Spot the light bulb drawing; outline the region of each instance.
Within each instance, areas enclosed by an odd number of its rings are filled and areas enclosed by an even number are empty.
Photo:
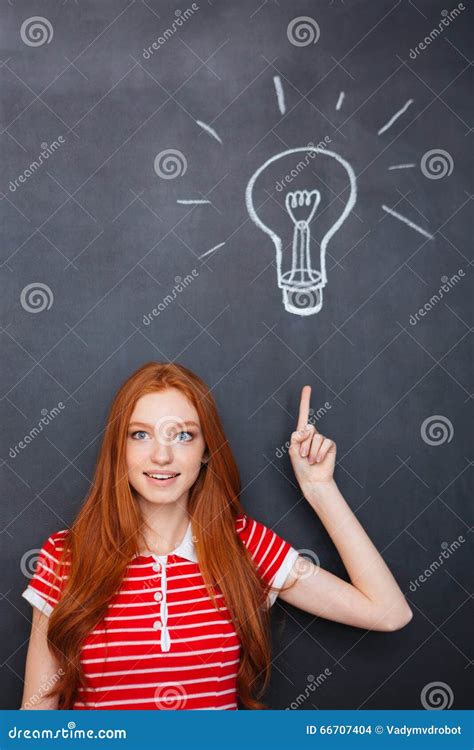
[[[278,286],[282,289],[283,304],[286,311],[301,316],[307,316],[320,312],[323,302],[323,288],[327,285],[326,254],[328,243],[350,214],[356,202],[357,192],[355,173],[350,164],[337,153],[322,148],[308,146],[299,148],[290,149],[275,155],[258,168],[249,181],[245,193],[246,206],[250,217],[255,224],[272,239],[275,247]],[[260,177],[276,162],[299,152],[318,154],[318,159],[330,160],[339,164],[349,187],[349,193],[342,212],[325,234],[320,243],[318,258],[312,259],[311,246],[311,223],[315,217],[322,198],[320,189],[288,191],[285,197],[285,207],[293,226],[291,249],[283,247],[282,237],[262,220],[254,201],[255,189]]]

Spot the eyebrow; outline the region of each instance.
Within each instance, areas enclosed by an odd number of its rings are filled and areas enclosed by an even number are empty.
[[[139,426],[143,427],[152,428],[155,426],[147,423],[136,421],[134,421],[129,424],[129,427],[135,426]],[[198,428],[199,428],[199,426],[195,421],[191,420],[183,420],[184,425],[193,425]]]

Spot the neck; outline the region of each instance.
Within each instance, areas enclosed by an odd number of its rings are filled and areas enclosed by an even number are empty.
[[[166,555],[177,547],[183,539],[190,519],[186,502],[177,501],[168,505],[156,505],[142,498],[138,499],[142,518],[140,552],[150,552],[161,555]]]

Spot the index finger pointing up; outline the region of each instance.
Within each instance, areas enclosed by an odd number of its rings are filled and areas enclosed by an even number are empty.
[[[308,423],[309,417],[309,408],[311,392],[311,386],[307,385],[302,388],[300,401],[298,421],[297,430],[304,430]]]

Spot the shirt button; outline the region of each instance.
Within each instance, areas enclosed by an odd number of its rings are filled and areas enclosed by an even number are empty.
[[[155,571],[159,572],[161,569],[161,567],[160,563],[157,562],[153,564],[152,569]]]
[[[157,630],[161,628],[161,622],[158,620],[153,623],[153,627],[156,631]]]
[[[156,592],[154,595],[154,599],[157,601],[161,601],[162,597],[162,593],[160,592]]]

